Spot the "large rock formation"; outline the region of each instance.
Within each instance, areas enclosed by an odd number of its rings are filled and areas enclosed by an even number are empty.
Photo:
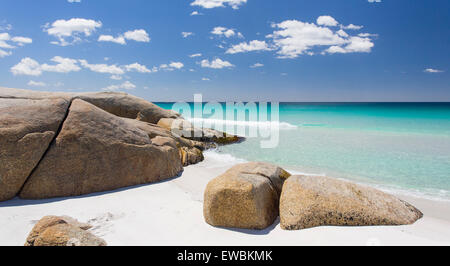
[[[134,185],[154,182],[177,176],[184,166],[197,163],[204,159],[202,151],[215,146],[214,139],[187,139],[155,124],[164,119],[180,119],[180,115],[171,111],[163,109],[142,99],[123,93],[65,93],[43,92],[4,88],[0,88],[0,201],[8,200],[18,195],[23,198],[36,199],[63,196],[70,196],[110,190]]]
[[[7,88],[0,88],[0,98],[33,99],[53,99],[57,98],[64,99],[68,101],[72,101],[77,98],[81,99],[117,116],[134,119],[155,124],[162,118],[171,118],[176,119],[180,117],[180,115],[172,111],[163,109],[143,99],[125,93],[113,92],[85,93],[42,92]]]
[[[56,216],[46,216],[41,219],[34,227],[30,233],[26,241],[25,246],[106,246],[106,242],[102,239],[97,237],[88,231],[86,231],[92,227],[88,224],[81,223],[70,217],[64,216],[60,217]]]
[[[153,143],[147,132],[135,126],[134,122],[113,115],[91,104],[76,98],[72,103],[67,117],[58,136],[51,145],[47,153],[25,184],[20,194],[21,198],[32,199],[38,199],[65,196],[73,196],[116,189],[124,187],[155,182],[174,177],[183,170],[175,140],[166,137],[164,142],[156,138],[157,145]]]
[[[251,229],[264,229],[273,224],[278,216],[279,202],[279,194],[284,180],[291,175],[277,166],[264,163],[248,163],[235,166],[222,175],[211,181],[207,186],[204,197],[204,217],[207,223],[214,226],[223,227]]]
[[[39,100],[17,99],[0,99],[0,201],[4,201],[15,197],[22,187],[28,177],[39,162],[53,139],[65,117],[69,105],[68,101],[61,99]]]
[[[362,226],[385,225],[405,225],[414,223],[423,216],[421,212],[411,205],[392,196],[384,193],[375,189],[364,187],[354,184],[326,177],[296,176],[292,176],[284,184],[280,202],[280,208],[281,228],[288,230],[296,230],[320,226]]]

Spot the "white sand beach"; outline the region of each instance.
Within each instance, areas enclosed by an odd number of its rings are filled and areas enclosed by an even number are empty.
[[[218,158],[212,153],[206,152],[206,160],[199,164],[187,167],[180,177],[159,183],[123,189],[111,192],[101,193],[73,198],[62,198],[34,201],[28,201],[17,199],[0,203],[0,245],[23,245],[28,234],[36,221],[46,215],[68,215],[93,225],[92,232],[96,235],[105,239],[109,245],[139,245],[160,246],[189,245],[200,246],[233,245],[256,246],[311,245],[450,245],[450,203],[407,197],[397,195],[417,206],[424,214],[424,218],[413,225],[393,227],[321,227],[299,231],[285,231],[281,229],[278,222],[266,230],[260,231],[227,229],[211,227],[203,221],[203,192],[208,182],[236,163]]]

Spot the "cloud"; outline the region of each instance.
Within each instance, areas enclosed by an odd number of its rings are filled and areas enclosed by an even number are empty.
[[[140,30],[129,31],[125,32],[124,35],[125,39],[129,40],[133,40],[139,42],[150,42],[151,39],[146,31],[142,29],[138,29]]]
[[[423,71],[426,73],[440,73],[444,72],[443,70],[439,70],[430,68],[428,68]]]
[[[110,79],[115,80],[121,80],[124,78],[122,76],[118,75],[114,75],[110,76]]]
[[[73,18],[69,20],[57,20],[50,25],[48,24],[44,26],[44,31],[50,35],[55,37],[59,40],[56,42],[51,42],[56,45],[65,46],[70,45],[81,41],[81,36],[83,35],[86,37],[90,36],[97,29],[102,27],[102,22],[88,19],[78,18]],[[72,39],[71,41],[67,41],[67,39]]]
[[[383,1],[379,0],[368,0],[368,2],[373,3],[379,3]]]
[[[94,72],[101,73],[116,75],[121,75],[125,73],[125,72],[123,69],[116,65],[98,64],[89,64],[87,60],[79,60],[80,64],[84,67]]]
[[[353,25],[355,24],[350,24],[346,26],[342,26],[343,29],[354,30],[359,30],[363,28],[363,26]]]
[[[343,30],[341,29],[336,32],[339,36],[344,37],[349,37],[349,35]]]
[[[80,0],[68,0],[69,3],[79,3],[82,1]]]
[[[234,29],[229,29],[225,27],[216,27],[210,32],[213,34],[221,37],[225,36],[223,37],[229,38],[237,35],[239,38],[243,38],[243,36],[240,32],[236,33]]]
[[[128,72],[132,71],[136,71],[140,73],[152,73],[152,70],[150,70],[144,65],[142,65],[138,63],[133,63],[135,64],[126,65],[125,68]]]
[[[194,54],[188,56],[191,58],[200,57],[203,55],[201,53],[198,53]]]
[[[264,66],[264,64],[260,63],[256,63],[252,65],[251,64],[250,68],[259,68]]]
[[[210,62],[210,61],[205,59],[200,62],[201,67],[206,68],[218,69],[229,68],[234,67],[234,65],[227,61],[224,61],[219,58],[216,58],[216,59]]]
[[[5,51],[0,49],[0,58],[7,57],[5,56],[9,56],[13,53]]]
[[[169,64],[164,64],[160,65],[159,69],[161,70],[172,71],[178,69],[180,69],[184,67],[184,64],[180,62],[172,62]]]
[[[31,38],[18,36],[17,37],[13,37],[11,40],[16,43],[18,43],[19,46],[23,46],[25,44],[31,44],[33,42]]]
[[[13,37],[8,33],[0,33],[0,58],[1,58],[12,55],[12,52],[3,50],[3,49],[7,49],[9,50],[17,48],[17,47],[11,44],[11,42],[19,46],[24,46],[25,44],[29,44],[33,43],[31,38],[18,36]]]
[[[191,32],[182,32],[181,34],[183,38],[187,38],[195,34]]]
[[[174,68],[176,69],[180,69],[184,67],[184,64],[180,62],[173,62],[169,64],[169,66]]]
[[[28,86],[41,87],[47,86],[47,84],[43,82],[38,82],[31,80],[27,83]]]
[[[244,42],[233,46],[226,51],[227,54],[232,54],[248,52],[255,51],[267,51],[271,50],[271,49],[265,41],[262,41],[254,40],[248,43]]]
[[[63,73],[76,72],[81,70],[81,68],[77,65],[78,61],[74,59],[59,57],[61,56],[55,56],[50,60],[58,64],[53,65],[43,64],[41,66],[42,71],[51,72]]]
[[[11,72],[15,75],[22,75],[39,76],[43,73],[42,72],[40,64],[36,61],[28,57],[23,59],[19,63],[11,68]]]
[[[16,65],[11,68],[11,72],[15,75],[41,76],[43,72],[51,72],[64,73],[77,72],[81,70],[81,67],[85,68],[93,72],[111,75],[110,79],[118,80],[122,80],[122,75],[127,72],[150,73],[157,72],[158,68],[156,67],[149,69],[144,65],[137,63],[122,66],[103,64],[91,64],[86,60],[83,59],[79,60],[57,56],[50,60],[56,64],[51,65],[47,64],[40,64],[32,58],[24,58]],[[185,66],[181,63],[174,62],[167,66],[171,68],[179,69]]]
[[[197,12],[199,11],[194,11],[189,15],[192,16],[197,16],[202,15],[204,14]]]
[[[98,38],[98,42],[112,42],[117,43],[123,45],[127,44],[126,43],[125,38],[122,36],[114,37],[110,35],[102,35]]]
[[[277,52],[279,58],[295,58],[304,54],[311,55],[315,54],[317,49],[323,49],[320,47],[325,47],[321,54],[347,53],[364,52],[370,52],[374,45],[370,36],[360,37],[362,36],[351,36],[346,32],[341,29],[336,31],[326,26],[321,26],[313,23],[309,23],[296,20],[287,20],[271,26],[277,30],[266,37],[272,39]],[[337,25],[337,21],[328,16],[321,16],[316,21],[322,25],[328,25],[332,27],[331,25]]]
[[[98,42],[111,42],[123,45],[127,45],[126,40],[131,40],[139,42],[150,42],[150,38],[148,34],[145,30],[141,29],[140,30],[128,31],[123,34],[118,35],[120,36],[115,37],[111,35],[102,35],[98,38]]]
[[[332,46],[328,48],[325,52],[333,54],[334,53],[351,53],[362,52],[369,53],[374,46],[374,44],[371,40],[370,38],[352,37],[350,37],[349,42],[349,44],[345,46]]]
[[[129,81],[125,81],[124,83],[117,85],[112,85],[102,89],[104,91],[110,91],[127,90],[132,90],[136,88],[136,85],[135,85]]]
[[[339,24],[333,17],[329,16],[319,16],[317,20],[317,25],[328,26],[337,26]]]
[[[77,64],[77,60],[68,58],[64,58],[57,56],[50,60],[58,64],[51,65],[45,64],[40,64],[35,60],[28,57],[23,59],[16,65],[11,68],[11,72],[15,75],[19,75],[40,76],[44,72],[52,72],[63,73],[76,72],[82,70]]]
[[[238,9],[243,4],[247,3],[247,0],[196,0],[190,4],[192,5],[190,6],[199,6],[208,9],[220,7],[225,7],[226,5],[230,6],[234,9]]]
[[[205,77],[204,78],[203,76],[202,81],[210,81],[210,79]]]
[[[378,34],[363,33],[358,34],[359,37],[378,37]]]

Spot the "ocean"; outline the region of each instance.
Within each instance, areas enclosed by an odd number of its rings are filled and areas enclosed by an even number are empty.
[[[271,149],[263,149],[260,145],[262,138],[250,138],[239,144],[221,147],[211,152],[225,160],[248,161],[264,161],[279,165],[296,174],[324,175],[369,185],[393,193],[398,193],[438,200],[450,201],[450,103],[325,103],[321,104],[303,103],[279,103],[280,137],[279,145]],[[163,108],[172,109],[173,103],[155,103]],[[245,121],[250,127],[258,124],[258,121],[249,121],[248,116]],[[227,124],[235,122],[227,120]]]

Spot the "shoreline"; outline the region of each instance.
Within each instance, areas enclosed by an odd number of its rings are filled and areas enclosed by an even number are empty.
[[[424,212],[424,218],[412,225],[403,226],[369,227],[339,227],[327,226],[298,231],[283,231],[277,222],[267,229],[261,231],[217,228],[209,226],[203,219],[203,192],[208,182],[224,172],[234,164],[230,162],[223,162],[219,167],[212,157],[207,154],[204,162],[186,167],[181,176],[159,183],[121,189],[115,191],[70,198],[62,198],[34,201],[21,200],[17,198],[0,204],[0,245],[23,245],[28,234],[36,221],[47,215],[68,215],[93,225],[91,232],[107,241],[108,245],[169,246],[187,245],[200,246],[209,245],[214,246],[225,245],[264,246],[343,245],[450,245],[450,204],[422,199],[397,195],[400,198],[408,201]]]

